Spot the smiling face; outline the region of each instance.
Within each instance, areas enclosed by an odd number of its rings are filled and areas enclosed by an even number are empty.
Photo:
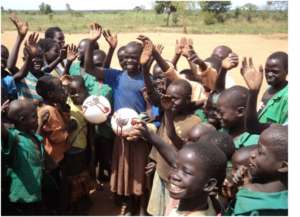
[[[36,74],[41,75],[43,74],[41,70],[43,66],[43,51],[39,48],[38,47],[38,51],[37,53],[32,59],[31,64],[31,68],[32,72]]]
[[[206,185],[208,180],[206,176],[202,173],[203,169],[201,166],[201,161],[194,151],[189,148],[184,147],[178,152],[178,156],[174,168],[171,169],[169,175],[169,182],[168,189],[172,198],[177,199],[185,199],[194,197],[203,194],[205,194],[204,190],[204,186]]]
[[[223,128],[230,129],[236,125],[241,119],[238,112],[237,113],[237,109],[233,108],[234,107],[228,104],[227,101],[226,97],[222,97],[222,95],[218,101],[218,112],[220,120],[221,125]]]
[[[171,83],[168,87],[166,92],[167,94],[167,95],[171,96],[172,101],[172,105],[173,104],[171,109],[174,114],[177,114],[182,111],[187,106],[190,101],[191,97],[191,89],[190,91],[185,88],[185,86],[178,84]]]
[[[126,54],[125,49],[126,47],[125,46],[121,47],[118,51],[117,55],[118,57],[119,63],[122,69],[124,70],[126,65],[125,54]]]
[[[275,87],[281,84],[286,81],[287,72],[286,71],[284,68],[284,67],[280,60],[275,58],[269,58],[266,63],[265,68],[265,77],[268,84],[274,87]]]
[[[139,71],[139,60],[142,50],[142,45],[141,45],[137,43],[131,42],[126,46],[125,51],[125,57],[126,65],[125,67],[128,73],[138,73]]]

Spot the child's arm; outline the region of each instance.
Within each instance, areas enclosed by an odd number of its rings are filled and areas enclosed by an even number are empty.
[[[108,43],[109,44],[109,48],[108,53],[104,62],[104,68],[110,68],[110,66],[114,51],[117,46],[118,41],[117,36],[117,34],[111,35],[110,30],[106,30],[108,31],[103,31],[103,35],[105,39]]]
[[[15,43],[11,53],[9,56],[7,63],[7,68],[13,73],[14,73],[19,70],[16,68],[16,64],[18,57],[20,46],[26,35],[28,31],[28,23],[21,20],[15,15],[12,15],[9,17],[12,22],[13,22],[17,29],[18,33],[17,39]]]
[[[244,120],[246,129],[250,133],[260,134],[263,130],[270,126],[270,124],[264,124],[260,123],[258,119],[258,115],[256,110],[257,106],[257,98],[262,84],[263,78],[263,68],[260,64],[259,71],[257,71],[254,67],[253,63],[252,58],[249,58],[249,66],[246,58],[244,58],[242,62],[242,64],[241,73],[249,89],[249,94],[246,109],[247,107],[246,114]]]
[[[238,64],[238,56],[234,53],[230,53],[222,62],[222,66],[220,71],[218,74],[214,89],[216,92],[220,92],[224,90],[225,88],[225,84],[227,71],[228,71],[233,68],[237,66]]]
[[[78,57],[78,54],[76,46],[73,44],[72,44],[67,47],[67,54],[66,61],[67,59],[62,76],[64,75],[68,75],[69,74],[69,70],[73,61]]]
[[[127,140],[134,140],[137,138],[142,138],[145,140],[149,143],[155,146],[159,152],[166,161],[171,166],[175,165],[177,153],[177,149],[172,145],[165,143],[158,135],[154,133],[149,131],[145,122],[140,122],[135,125],[135,130],[132,131],[127,138]]]
[[[102,28],[99,24],[95,23],[91,25],[90,38],[89,43],[88,41],[87,46],[84,57],[84,67],[85,71],[92,73],[92,74],[96,75],[97,79],[100,80],[104,80],[104,72],[103,68],[99,68],[95,67],[93,60],[93,54],[94,46],[96,42],[100,37],[102,33]]]
[[[32,59],[36,54],[38,50],[37,46],[38,34],[38,33],[33,32],[35,33],[30,34],[28,39],[25,43],[25,61],[22,67],[18,72],[13,75],[15,81],[19,81],[23,79],[28,74],[29,66],[31,63]]]
[[[152,55],[151,56],[148,61],[146,65],[148,73],[149,72],[150,72],[151,67],[154,61],[154,59]],[[155,46],[155,48],[157,51],[158,52],[161,54],[164,48],[164,46],[160,44],[159,44]]]
[[[198,71],[197,67],[191,60],[192,55],[196,53],[193,48],[193,43],[192,39],[188,39],[190,40],[186,41],[182,48],[182,54],[187,60],[191,70],[195,77],[197,77],[198,73]],[[202,61],[201,62],[200,67],[202,68],[207,66],[206,65],[200,58],[198,59]],[[203,63],[205,66],[202,66]]]
[[[175,69],[177,69],[177,64],[179,60],[182,53],[182,43],[181,43],[184,38],[181,38],[180,43],[177,39],[176,41],[175,52],[175,54],[172,60],[171,61],[174,66]]]
[[[49,73],[53,71],[57,65],[58,64],[66,58],[67,54],[67,46],[64,46],[64,47],[60,49],[60,51],[59,55],[55,60],[45,67],[44,66],[43,71]]]
[[[165,117],[164,117],[165,119],[167,134],[170,139],[177,149],[181,149],[184,143],[184,141],[177,135],[174,124],[174,117],[172,113],[171,109],[173,105],[172,99],[170,96],[166,95],[164,95],[161,100],[161,104],[163,109],[164,109],[165,113],[164,112]]]

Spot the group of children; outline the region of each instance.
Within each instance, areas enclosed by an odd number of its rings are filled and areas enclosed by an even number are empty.
[[[121,207],[120,215],[170,215],[174,216],[197,215],[288,215],[288,179],[288,54],[280,51],[272,53],[267,59],[264,68],[255,69],[252,58],[242,60],[241,73],[248,88],[232,84],[227,72],[239,65],[239,57],[228,47],[223,45],[215,48],[210,56],[203,61],[193,48],[192,41],[184,37],[176,42],[176,51],[173,60],[165,60],[162,55],[163,45],[154,45],[149,37],[142,35],[118,49],[117,54],[121,70],[110,67],[111,61],[118,44],[117,36],[103,30],[99,24],[93,23],[90,27],[90,37],[80,41],[78,45],[65,45],[64,32],[58,27],[51,27],[46,30],[44,38],[40,39],[38,33],[32,33],[25,42],[23,53],[23,66],[19,69],[16,65],[20,48],[29,28],[27,23],[12,15],[11,20],[19,33],[11,53],[1,44],[1,114],[2,215],[67,215],[84,214],[80,208],[84,202],[90,203],[89,195],[91,191],[101,189],[101,183],[109,181],[115,204]],[[84,119],[82,104],[89,95],[105,96],[112,104],[112,112],[107,121],[101,124],[91,124]],[[130,132],[119,136],[114,134],[110,125],[110,116],[121,107],[135,110],[140,117]],[[256,106],[264,75],[269,86],[263,95],[261,103]],[[176,66],[181,55],[188,61],[190,68],[179,71]],[[99,48],[98,40],[102,34],[109,45],[107,53]]]

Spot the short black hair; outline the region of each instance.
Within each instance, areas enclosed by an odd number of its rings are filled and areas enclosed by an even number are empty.
[[[126,47],[124,44],[123,46],[122,46],[118,49],[117,54],[119,57],[120,52],[125,51]]]
[[[13,122],[15,123],[19,119],[22,114],[23,109],[29,105],[35,106],[32,99],[29,99],[26,98],[22,99],[16,99],[10,102],[7,113],[7,117]]]
[[[171,82],[171,84],[167,87],[169,88],[169,86],[180,86],[182,88],[186,91],[186,95],[189,96],[191,96],[192,92],[192,88],[189,82],[183,79],[177,79],[179,80],[175,80]]]
[[[79,75],[76,75],[71,77],[71,82],[75,82],[81,85],[85,88],[85,85],[83,77]]]
[[[214,56],[212,56],[207,58],[203,61],[206,62],[210,63],[211,67],[215,69],[218,72],[222,65],[222,61]]]
[[[266,59],[276,59],[280,61],[283,66],[283,67],[288,74],[288,54],[286,52],[280,51],[278,51],[273,53]]]
[[[261,134],[261,136],[265,136],[265,140],[269,140],[269,143],[273,144],[270,146],[272,151],[276,156],[278,160],[288,161],[288,126],[284,126],[277,124],[273,124],[268,128],[264,130]]]
[[[56,77],[51,75],[45,75],[41,77],[40,77],[37,82],[36,87],[36,91],[43,99],[47,99],[49,92],[55,90],[55,85],[53,81],[58,79],[60,79]]]
[[[45,38],[48,38],[53,39],[56,32],[62,32],[62,31],[59,27],[55,26],[57,27],[49,27],[45,32]]]
[[[233,140],[231,136],[227,133],[225,132],[213,131],[207,133],[201,137],[201,140],[205,141],[207,143],[213,144],[219,148],[223,151],[227,158],[227,160],[230,160],[232,156],[235,151],[235,148]]]
[[[49,51],[50,49],[56,45],[58,45],[58,43],[52,39],[50,38],[46,38],[44,39],[40,39],[37,44],[39,48],[41,48],[44,53]]]
[[[241,106],[245,107],[247,105],[247,101],[249,93],[248,89],[242,86],[236,85],[234,86],[229,88],[222,91],[220,96],[219,99],[226,99],[226,104],[231,106],[233,108],[237,108]]]
[[[95,49],[93,52],[93,55],[97,55],[102,56],[100,57],[104,60],[106,58],[106,54],[103,50],[99,49]]]
[[[225,58],[232,52],[232,49],[229,47],[225,45],[219,45],[221,46],[217,46],[213,51],[211,56],[213,56],[219,58],[221,58],[217,55],[216,54],[219,49],[220,50],[221,50],[223,54],[224,54],[222,58]],[[222,60],[224,59],[220,59]]]
[[[82,39],[79,43],[79,45],[82,43],[88,42],[90,40],[86,38],[84,39]],[[95,42],[94,45],[94,49],[99,49],[99,45],[98,42]]]
[[[217,181],[217,186],[220,188],[222,185],[226,175],[227,158],[223,152],[215,145],[208,141],[202,139],[202,138],[198,141],[193,143],[189,143],[184,146],[183,148],[188,148],[191,150],[193,150],[198,157],[201,163],[202,168],[203,168],[206,173],[208,178],[215,178]]]
[[[141,54],[143,49],[143,45],[140,43],[136,41],[132,41],[127,44],[125,49],[127,49],[127,47],[133,47],[135,49]]]

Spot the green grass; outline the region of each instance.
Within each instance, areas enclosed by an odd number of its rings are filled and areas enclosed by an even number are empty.
[[[172,24],[172,18],[170,18],[170,26],[166,27],[166,15],[164,14],[157,15],[152,11],[144,11],[140,12],[130,11],[94,12],[76,12],[72,15],[67,12],[55,12],[51,15],[42,15],[37,11],[23,12],[16,12],[19,17],[28,22],[32,31],[44,31],[51,26],[58,26],[62,28],[65,33],[81,33],[88,32],[88,24],[92,22],[99,22],[105,29],[109,29],[114,32],[183,32],[182,17],[180,17],[177,25]],[[275,19],[271,16],[263,21],[262,18],[254,17],[251,23],[247,22],[242,16],[238,19],[230,18],[225,21],[225,23],[218,23],[211,25],[205,25],[203,21],[203,15],[193,12],[185,16],[185,20],[188,33],[204,33],[208,34],[212,33],[243,34],[261,34],[284,33],[288,33],[288,25],[287,18],[283,19]],[[1,18],[2,24],[2,31],[16,30],[9,19],[7,12],[2,12]]]

